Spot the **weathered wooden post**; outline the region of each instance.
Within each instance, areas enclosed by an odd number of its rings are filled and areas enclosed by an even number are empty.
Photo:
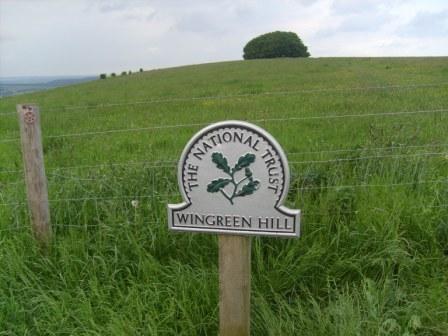
[[[250,308],[251,268],[251,237],[228,235],[219,235],[219,268],[220,300],[219,304],[220,336],[235,335],[250,335]]]
[[[41,133],[39,108],[35,105],[21,104],[16,106],[19,118],[21,142],[24,165],[24,170],[28,203],[32,224],[34,234],[39,243],[45,246],[49,245],[51,238],[50,214],[49,209],[47,184],[43,156],[42,138]]]
[[[300,227],[300,211],[288,209],[282,205],[287,195],[289,186],[289,170],[286,156],[277,141],[263,129],[249,123],[238,121],[226,121],[211,125],[198,132],[189,142],[183,151],[178,167],[178,181],[184,202],[180,204],[168,204],[168,222],[170,230],[215,233],[219,234],[220,336],[248,336],[250,332],[250,314],[251,236],[299,237]]]

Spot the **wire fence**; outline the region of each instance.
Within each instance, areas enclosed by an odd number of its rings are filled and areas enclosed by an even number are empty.
[[[62,229],[72,228],[79,229],[106,228],[127,228],[131,227],[150,228],[151,230],[151,225],[166,225],[166,219],[150,220],[145,220],[145,225],[139,225],[132,222],[118,223],[114,223],[111,225],[107,223],[89,224],[71,224],[55,222],[51,226],[57,230]],[[309,222],[307,219],[308,216],[313,217],[330,215],[332,214],[327,211],[307,211],[306,209],[302,209],[302,213],[307,217],[301,218],[302,225],[322,225],[322,222]],[[0,229],[0,233],[5,232],[14,232],[24,230],[32,230],[29,226],[21,224],[23,225],[18,225]],[[415,209],[435,209],[448,208],[448,203],[444,204],[430,205],[423,205],[419,207],[415,207]],[[372,207],[364,210],[376,212],[389,212],[388,210],[383,208]],[[350,211],[344,211],[339,215],[349,215],[358,214],[362,211],[356,210],[352,210]]]
[[[136,225],[131,222],[124,223],[114,223],[113,226],[104,223],[96,224],[78,224],[56,223],[52,223],[52,227],[56,229],[71,228],[83,229],[100,228],[100,227],[104,228],[119,227],[124,228],[131,227]],[[12,227],[0,229],[0,233],[2,232],[6,232],[26,230],[31,230],[30,226],[21,225],[19,226]],[[153,221],[149,220],[144,222],[146,226],[151,225],[158,225],[162,224],[162,220]]]
[[[208,100],[219,100],[235,98],[271,96],[294,95],[313,93],[346,92],[380,90],[393,90],[443,87],[448,86],[448,82],[438,83],[374,86],[342,88],[337,87],[280,91],[271,91],[196,97],[175,97],[167,98],[163,97],[137,101],[128,101],[106,102],[98,104],[73,105],[46,107],[41,108],[44,112],[86,110],[139,105]],[[344,148],[336,148],[307,151],[288,151],[286,155],[312,155],[352,153],[380,153],[377,155],[332,158],[324,160],[289,160],[290,165],[321,164],[335,164],[354,161],[440,157],[448,159],[448,153],[444,150],[448,143],[426,143],[422,144],[407,144],[376,147]],[[389,111],[372,113],[368,112],[364,113],[342,114],[333,113],[321,115],[255,118],[246,120],[255,123],[268,123],[323,120],[333,120],[355,118],[372,118],[400,116],[410,117],[420,115],[444,114],[448,112],[448,106],[439,108],[397,111]],[[114,162],[86,165],[62,166],[55,166],[47,168],[49,178],[60,178],[91,182],[97,181],[102,178],[98,176],[89,177],[63,174],[60,171],[69,171],[117,167],[131,167],[142,166],[146,169],[159,169],[174,168],[178,161],[175,157],[164,160],[121,162]],[[125,133],[159,130],[187,129],[209,125],[211,122],[191,122],[193,123],[160,124],[143,127],[109,129],[105,130],[89,130],[78,132],[44,135],[44,139],[73,138],[78,138]],[[436,185],[448,183],[448,178],[438,178],[436,179],[420,180],[385,183],[335,184],[311,186],[292,186],[293,191],[304,193],[314,190],[338,189],[375,188],[395,188],[420,185]],[[128,201],[144,199],[148,200],[153,199],[163,203],[180,196],[179,192],[171,193],[159,193],[154,189],[152,195],[127,195],[113,196],[91,195],[79,197],[68,197],[52,198],[48,202],[58,204],[62,202],[74,203],[79,202],[92,202]],[[428,149],[432,147],[433,151],[394,154],[378,152],[394,150]],[[4,201],[0,206],[5,207],[25,207],[28,202],[20,201],[10,202]],[[24,179],[16,181],[0,182],[0,198],[2,187],[17,185],[24,185]],[[78,227],[82,228],[99,226],[103,224],[91,225],[56,224],[56,227]],[[448,204],[421,205],[427,209],[446,208]],[[0,143],[19,143],[19,138],[0,139]],[[24,173],[21,169],[3,170],[0,174]],[[16,112],[1,112],[0,117],[16,115]],[[319,213],[304,210],[304,214],[315,215]],[[10,230],[3,228],[0,232]],[[161,221],[153,221],[154,225]],[[90,190],[85,190],[88,195]],[[257,112],[257,116],[263,113]]]
[[[2,116],[7,116],[16,115],[16,113],[14,112],[1,112],[0,114],[0,118]]]
[[[444,113],[448,113],[448,108],[441,108],[437,109],[408,111],[397,111],[391,112],[369,113],[347,114],[340,115],[336,114],[331,115],[309,116],[286,117],[282,118],[271,118],[249,119],[245,121],[258,123],[275,122],[303,121],[312,120],[324,120],[348,118],[382,117],[388,116],[411,115],[423,114]],[[137,132],[166,129],[173,129],[197,127],[205,126],[210,124],[210,122],[202,122],[200,123],[190,123],[166,125],[157,125],[145,127],[133,128],[127,128],[106,130],[69,133],[43,136],[43,138],[48,139],[91,136],[98,135],[103,135],[120,133]],[[20,138],[11,138],[9,139],[4,139],[0,140],[0,143],[20,142]]]
[[[383,90],[416,89],[419,88],[434,88],[448,86],[448,82],[442,82],[438,83],[421,83],[397,84],[370,86],[352,87],[341,87],[321,88],[271,91],[216,95],[188,97],[161,97],[153,98],[137,101],[128,101],[106,102],[95,104],[74,105],[56,106],[41,106],[47,112],[59,111],[57,112],[80,110],[86,110],[104,108],[130,106],[137,105],[158,104],[178,102],[198,101],[205,100],[218,100],[251,97],[274,96],[296,95],[301,94],[319,93],[344,92]],[[1,112],[0,115],[12,115],[16,112]]]
[[[363,184],[341,185],[340,184],[334,185],[326,185],[307,187],[297,187],[292,189],[298,191],[318,190],[331,189],[343,189],[366,188],[381,188],[392,187],[411,186],[423,184],[435,184],[446,183],[448,182],[448,178],[444,179],[420,180],[406,182],[378,184]],[[49,199],[49,203],[62,202],[96,201],[121,200],[127,199],[128,200],[132,200],[142,198],[162,198],[175,197],[179,196],[179,193],[172,193],[168,194],[137,195],[114,196],[108,197],[94,196],[74,198],[67,198]],[[26,202],[11,202],[9,203],[0,203],[0,206],[26,205]]]
[[[145,169],[159,169],[172,168],[177,165],[178,160],[174,158],[170,160],[122,162],[112,162],[93,165],[60,166],[50,167],[46,169],[49,173],[49,176],[67,177],[69,178],[74,176],[63,175],[50,172],[57,171],[71,170],[96,169],[118,167],[144,166]],[[337,163],[351,161],[357,161],[379,159],[390,159],[432,156],[440,156],[448,158],[448,151],[441,151],[439,152],[427,152],[400,154],[396,154],[380,155],[330,159],[328,160],[302,160],[304,161],[291,160],[287,161],[291,164],[309,164],[332,163]],[[293,152],[286,152],[287,155],[319,154],[326,153],[340,153],[366,151],[376,151],[412,148],[444,147],[448,147],[448,144],[427,144],[423,145],[409,145],[385,147],[368,147],[353,149],[342,149],[315,151]],[[18,170],[0,170],[0,174],[24,173],[22,169]],[[23,181],[18,181],[14,182],[4,182],[1,184],[8,185],[19,184]],[[85,179],[88,180],[97,180],[97,178]]]
[[[301,161],[289,160],[288,162],[291,164],[305,164],[336,163],[350,161],[356,161],[377,159],[417,157],[422,156],[448,156],[448,152],[426,152],[422,153],[403,154],[395,155],[381,155],[360,157],[350,158],[340,158],[328,160],[309,160]],[[125,167],[130,166],[143,165],[147,168],[151,169],[168,168],[172,168],[176,166],[179,160],[172,159],[174,160],[163,161],[159,161],[163,165],[156,165],[154,161],[145,161],[126,163],[117,163],[94,165],[81,166],[63,167],[50,168],[49,171],[60,170],[71,170],[83,168],[102,168],[114,166],[118,166]],[[63,175],[57,175],[53,174],[54,176],[67,177]]]

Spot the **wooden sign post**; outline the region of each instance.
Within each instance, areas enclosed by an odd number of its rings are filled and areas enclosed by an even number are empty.
[[[250,294],[251,282],[250,278],[251,274],[251,237],[227,235],[219,235],[219,284],[220,292],[219,296],[220,326],[220,336],[250,335]]]
[[[194,135],[184,149],[178,167],[178,183],[184,202],[180,204],[168,204],[168,225],[171,230],[178,231],[219,233],[220,336],[245,336],[250,334],[250,312],[251,236],[298,237],[300,229],[300,211],[288,209],[282,205],[287,195],[289,186],[289,170],[286,157],[281,147],[271,135],[257,126],[242,121],[227,121],[208,126]]]
[[[34,105],[17,105],[17,110],[19,118],[21,142],[24,165],[24,169],[28,204],[31,217],[33,231],[36,238],[41,245],[48,246],[51,239],[50,213],[49,209],[47,183],[45,172],[40,122],[40,116],[38,107]]]

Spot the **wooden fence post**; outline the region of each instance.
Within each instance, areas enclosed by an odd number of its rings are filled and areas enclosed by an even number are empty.
[[[251,238],[246,236],[230,235],[219,235],[219,266],[220,308],[220,336],[250,336],[250,320],[251,258]]]
[[[49,245],[51,238],[51,230],[47,183],[43,158],[43,152],[39,110],[37,106],[33,105],[22,105],[17,105],[17,110],[19,117],[21,142],[24,165],[24,170],[28,203],[32,224],[34,234],[39,243],[45,246]]]

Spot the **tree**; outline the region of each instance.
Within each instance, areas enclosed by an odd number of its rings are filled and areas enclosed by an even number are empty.
[[[270,58],[287,57],[309,57],[310,55],[307,48],[303,43],[296,33],[276,31],[261,35],[249,41],[246,45],[243,50],[244,51],[243,58],[246,59]]]
[[[108,76],[104,73],[103,73],[101,74],[100,75],[100,79],[106,79],[107,77]]]

